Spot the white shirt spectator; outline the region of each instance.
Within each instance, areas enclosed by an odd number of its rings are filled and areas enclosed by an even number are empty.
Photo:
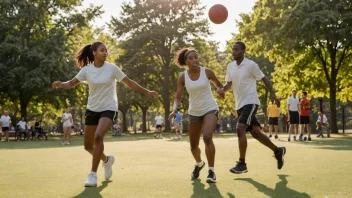
[[[72,115],[71,113],[67,113],[65,112],[62,117],[63,120],[67,120],[63,122],[63,126],[71,126],[72,125],[71,121]]]
[[[259,105],[260,103],[258,96],[256,85],[256,81],[262,80],[265,76],[258,66],[254,61],[244,58],[239,66],[236,61],[229,63],[227,67],[225,81],[228,82],[232,82],[232,87],[235,98],[236,106],[236,110],[238,110],[244,106],[248,104],[255,104]]]
[[[156,125],[162,125],[163,123],[163,117],[160,115],[159,115],[155,117]]]
[[[17,125],[21,126],[20,127],[20,129],[26,129],[26,126],[28,124],[24,121],[20,120]]]
[[[328,122],[328,120],[325,114],[323,114],[322,118],[323,116],[323,121],[321,119],[321,116],[318,116],[318,121],[322,122],[320,121],[322,121],[323,124],[324,122],[324,124]]]
[[[121,81],[126,76],[120,69],[120,68],[113,64],[105,62],[103,66],[99,68],[95,67],[92,63],[82,68],[79,73],[74,77],[80,81],[80,82],[87,81],[89,86],[89,94],[87,108],[88,109],[94,112],[100,112],[109,110],[112,111],[118,111],[118,102],[116,90],[116,80]]]
[[[2,127],[9,127],[10,123],[11,123],[11,119],[10,116],[8,116],[2,115],[0,119],[1,124],[2,122]]]
[[[297,111],[298,113],[299,109],[298,111],[298,106],[300,102],[298,97],[295,97],[295,99],[292,95],[291,97],[289,97],[287,104],[291,104],[290,105],[289,111]]]

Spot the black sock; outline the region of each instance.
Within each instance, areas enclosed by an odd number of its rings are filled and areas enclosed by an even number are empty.
[[[245,159],[239,158],[239,161],[244,164],[245,163]]]
[[[106,158],[107,158],[105,162],[103,163],[107,163],[109,158],[108,159],[108,155]]]
[[[279,150],[277,146],[276,147],[274,150],[275,155],[278,151]]]

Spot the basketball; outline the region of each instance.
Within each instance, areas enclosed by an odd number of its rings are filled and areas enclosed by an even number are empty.
[[[214,4],[209,10],[208,14],[209,18],[212,22],[216,24],[220,24],[226,21],[228,16],[228,12],[225,6],[224,6],[220,4]]]

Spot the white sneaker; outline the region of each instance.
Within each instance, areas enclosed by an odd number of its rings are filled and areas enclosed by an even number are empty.
[[[63,142],[61,142],[61,145],[65,145],[65,143]]]
[[[97,176],[96,174],[91,172],[88,176],[88,178],[85,183],[85,187],[96,187],[97,185]]]
[[[114,163],[114,156],[110,155],[107,156],[108,160],[105,164],[105,162],[102,162],[102,166],[104,167],[105,172],[104,176],[105,174],[105,179],[108,180],[111,178],[112,174],[112,166]]]

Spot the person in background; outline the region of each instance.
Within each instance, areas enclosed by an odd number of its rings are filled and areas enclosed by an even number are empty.
[[[328,120],[326,116],[326,115],[321,112],[318,112],[318,118],[316,122],[317,130],[319,133],[317,137],[318,138],[324,138],[326,137],[322,133],[327,131],[328,124]]]
[[[154,137],[159,138],[161,138],[161,140],[163,136],[162,131],[162,127],[164,118],[161,116],[160,112],[158,112],[156,117],[155,118],[156,133],[155,133]]]
[[[174,139],[182,139],[182,119],[183,115],[179,110],[178,108],[174,118],[174,122],[175,134]]]
[[[0,124],[2,128],[3,135],[5,135],[5,141],[8,142],[9,140],[9,132],[11,125],[11,119],[9,115],[9,113],[6,109],[4,112],[4,116],[3,114],[0,119]]]
[[[269,123],[269,138],[273,137],[272,136],[272,131],[274,125],[275,135],[275,139],[278,139],[278,120],[280,113],[280,112],[275,100],[271,100],[271,102],[268,106],[267,111],[269,119],[268,121]]]

